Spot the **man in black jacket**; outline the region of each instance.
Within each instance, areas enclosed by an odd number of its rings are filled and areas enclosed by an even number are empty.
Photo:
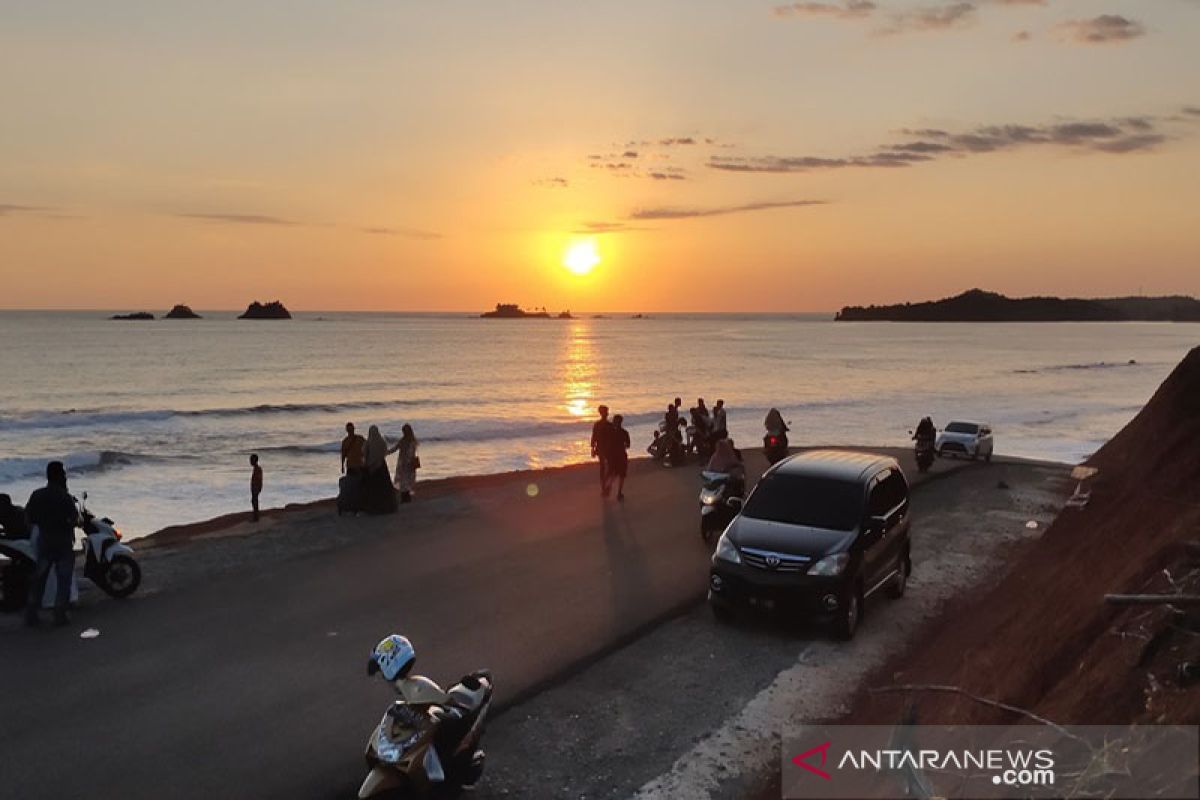
[[[56,578],[56,597],[54,620],[56,625],[68,624],[67,612],[74,569],[74,530],[79,521],[75,498],[68,493],[66,469],[61,461],[51,461],[46,468],[47,485],[34,491],[26,506],[26,515],[29,525],[38,527],[36,566],[26,610],[26,624],[33,626],[39,624],[39,612],[50,571],[54,570]]]

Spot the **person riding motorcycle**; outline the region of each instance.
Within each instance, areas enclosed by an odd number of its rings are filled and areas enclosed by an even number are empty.
[[[911,439],[919,442],[924,441],[933,441],[938,433],[930,416],[925,416],[920,421]]]
[[[782,415],[777,408],[771,408],[768,412],[764,420],[764,428],[769,435],[780,436],[784,435],[790,430],[788,426],[784,421]]]
[[[731,488],[730,496],[742,497],[744,493],[745,477],[745,468],[740,451],[736,449],[732,439],[726,438],[716,442],[713,453],[706,466],[706,471],[716,473],[722,473],[730,475]]]

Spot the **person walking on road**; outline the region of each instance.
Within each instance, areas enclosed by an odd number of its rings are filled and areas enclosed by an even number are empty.
[[[259,522],[260,516],[259,497],[262,491],[263,485],[263,471],[259,463],[259,458],[257,454],[251,454],[249,460],[252,467],[250,486],[252,509],[252,522]]]
[[[25,614],[26,625],[35,626],[40,623],[39,614],[51,570],[55,572],[56,592],[54,623],[59,626],[68,624],[69,618],[67,613],[74,570],[74,530],[79,520],[75,498],[68,493],[66,469],[61,461],[50,461],[46,469],[47,485],[33,492],[26,506],[26,515],[30,525],[39,527],[36,548],[36,563]]]
[[[410,503],[416,480],[416,472],[420,465],[420,460],[417,453],[419,443],[410,424],[405,423],[402,427],[402,436],[395,448],[398,453],[395,482],[400,494],[400,503]]]
[[[591,452],[593,457],[598,459],[600,469],[601,497],[608,497],[611,490],[611,479],[608,460],[611,451],[612,425],[608,418],[609,408],[605,405],[600,405],[597,410],[600,418],[593,425],[591,440]]]
[[[390,452],[394,452],[395,448],[389,449],[386,441],[376,425],[370,425],[365,448],[365,510],[371,514],[394,513],[397,509],[396,493],[388,467],[386,457]]]
[[[618,414],[613,417],[609,444],[610,452],[608,458],[610,474],[610,481],[616,481],[617,500],[623,502],[624,498],[623,489],[627,474],[628,464],[628,450],[631,444],[630,436],[627,430],[623,428],[623,415]]]
[[[357,476],[362,473],[365,463],[365,438],[355,432],[355,427],[353,423],[348,422],[345,427],[347,435],[341,442],[341,470],[342,474]]]

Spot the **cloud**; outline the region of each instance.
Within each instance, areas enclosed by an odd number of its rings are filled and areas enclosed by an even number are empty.
[[[570,185],[568,179],[560,176],[555,176],[534,180],[533,185],[538,186],[553,188],[566,188]]]
[[[634,159],[638,158],[638,152],[633,150],[627,150],[623,152],[621,157],[624,158]]]
[[[710,168],[731,172],[754,173],[792,173],[849,168],[901,168],[946,157],[956,157],[1033,147],[1058,147],[1114,154],[1140,152],[1153,149],[1167,140],[1166,134],[1162,133],[1155,118],[1139,116],[1100,121],[1075,121],[1036,126],[1014,124],[983,126],[956,133],[940,129],[903,129],[898,132],[910,141],[881,145],[870,154],[836,157],[810,156],[713,157],[706,163]]]
[[[651,228],[636,225],[632,225],[626,222],[589,221],[582,224],[580,228],[572,232],[579,235],[601,234],[651,230]]]
[[[664,138],[657,141],[659,145],[667,147],[681,145],[696,145],[696,138],[690,137],[686,137]]]
[[[628,217],[632,220],[668,220],[703,217],[709,217],[773,209],[802,207],[826,204],[825,200],[806,200],[767,201],[731,206],[702,209],[668,207],[650,208],[635,210]]]
[[[442,234],[434,232],[408,228],[382,227],[361,227],[357,229],[363,233],[378,235],[400,236],[401,237],[419,240],[434,240],[443,238]]]
[[[844,19],[867,17],[877,9],[877,4],[868,0],[842,0],[842,2],[795,2],[790,4],[777,6],[773,9],[773,13],[778,17],[801,16],[825,16]]]
[[[646,173],[647,177],[657,181],[676,180],[687,180],[686,174],[681,170],[673,170],[671,171],[653,171]]]
[[[231,213],[184,213],[175,215],[184,218],[220,223],[278,226],[300,226],[306,224],[267,215]]]
[[[884,34],[894,34],[912,31],[939,31],[967,27],[975,21],[976,5],[972,2],[953,2],[944,5],[920,7],[892,14],[889,23],[877,32]]]
[[[1123,16],[1114,14],[1105,14],[1093,18],[1069,20],[1058,25],[1055,29],[1063,40],[1081,44],[1123,43],[1145,35],[1145,28],[1141,23]]]
[[[1186,115],[1195,116],[1200,116],[1200,107],[1194,106],[1186,106],[1182,108],[1182,112]]]
[[[1012,41],[1017,42],[1025,42],[1030,40],[1033,38],[1033,34],[1028,30],[1021,30],[1012,35]]]
[[[51,211],[52,209],[45,207],[14,204],[6,204],[0,203],[0,216],[14,215],[19,214],[41,214]]]

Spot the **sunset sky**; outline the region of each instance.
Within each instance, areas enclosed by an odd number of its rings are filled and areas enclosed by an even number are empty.
[[[832,0],[786,4],[740,0],[430,2],[281,0],[0,2],[0,280],[0,307],[162,309],[183,301],[198,309],[239,308],[252,299],[281,299],[294,309],[482,310],[499,301],[578,310],[826,310],[843,305],[939,297],[977,286],[1016,295],[1200,294],[1200,0]],[[600,260],[592,270],[563,267],[569,247],[582,266],[589,238]]]

